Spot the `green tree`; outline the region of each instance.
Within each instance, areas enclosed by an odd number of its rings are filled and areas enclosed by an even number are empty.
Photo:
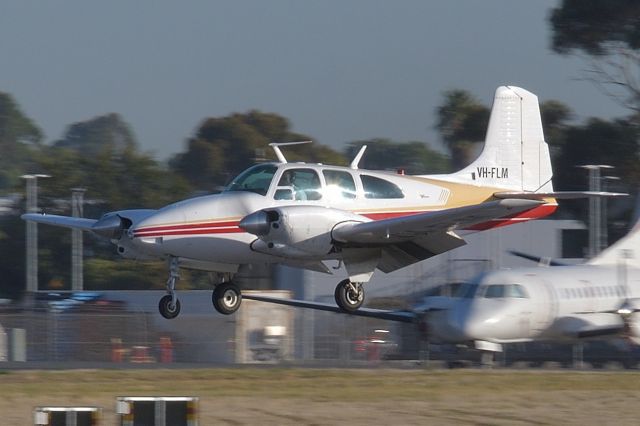
[[[348,158],[353,159],[362,145],[367,145],[367,149],[358,167],[366,169],[397,170],[403,169],[407,174],[417,174],[444,173],[450,171],[449,159],[444,155],[429,148],[425,143],[417,142],[396,143],[386,139],[372,139],[374,140],[352,142],[348,144],[344,155]]]
[[[557,53],[563,55],[577,54],[584,58],[590,66],[583,77],[592,82],[610,96],[626,107],[635,112],[640,112],[640,81],[638,77],[640,70],[640,2],[633,0],[563,0],[559,6],[553,9],[549,19],[552,31],[552,49]]]
[[[544,131],[545,140],[549,145],[552,157],[555,158],[561,155],[565,140],[566,130],[569,126],[569,122],[572,117],[572,113],[569,107],[559,101],[551,100],[540,103],[541,118]]]
[[[440,133],[443,140],[451,155],[452,167],[457,171],[474,161],[478,143],[484,141],[490,113],[490,109],[483,105],[468,92],[463,90],[451,90],[444,93],[444,102],[436,109],[437,121],[435,127]]]
[[[71,211],[70,200],[72,188],[79,187],[86,188],[84,216],[96,218],[109,211],[132,208],[158,208],[186,197],[193,191],[185,180],[147,155],[136,151],[137,144],[128,124],[115,113],[71,125],[63,138],[52,146],[45,147],[33,156],[39,170],[53,176],[40,184],[40,206],[47,212],[69,215]],[[89,261],[85,281],[86,288],[99,288],[109,276],[100,277],[98,272],[106,270],[114,271],[114,287],[122,288],[140,288],[147,288],[153,283],[160,288],[166,279],[166,265],[141,264],[135,267],[118,257],[112,244],[91,234],[85,234],[85,249],[101,260],[102,270]],[[70,232],[66,229],[42,226],[40,230],[40,277],[41,288],[68,289],[70,285]],[[87,135],[87,143],[83,143],[80,133]],[[164,271],[162,279],[157,279],[160,270]],[[137,277],[132,273],[137,270]]]
[[[199,190],[210,191],[221,187],[246,168],[259,161],[276,159],[268,144],[272,142],[280,142],[310,140],[310,137],[293,132],[287,119],[276,114],[253,110],[243,114],[234,114],[225,117],[205,119],[196,131],[194,136],[188,140],[186,152],[176,155],[171,161],[171,167]],[[337,153],[329,148],[318,144],[312,144],[296,147],[287,148],[286,156],[290,161],[325,162],[329,163],[344,162],[343,158]]]
[[[32,153],[38,149],[43,136],[41,130],[23,112],[10,94],[0,92],[0,189],[15,188],[18,184],[18,177],[28,168],[32,165],[30,160]]]
[[[72,124],[67,129],[63,139],[55,142],[53,147],[70,149],[86,156],[96,156],[106,151],[112,154],[120,155],[128,150],[134,150],[138,147],[131,127],[123,120],[121,116],[115,113],[105,115],[96,117],[89,120]]]

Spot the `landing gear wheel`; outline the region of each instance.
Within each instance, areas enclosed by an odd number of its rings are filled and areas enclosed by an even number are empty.
[[[345,279],[337,285],[334,294],[337,305],[346,312],[354,312],[364,303],[364,289],[361,283],[352,283],[349,279]]]
[[[180,309],[180,301],[176,299],[174,305],[172,305],[172,299],[173,299],[171,295],[165,295],[160,299],[159,304],[159,311],[162,316],[167,319],[172,319],[178,316]]]
[[[240,289],[232,282],[227,282],[217,285],[215,288],[212,295],[212,302],[216,310],[220,313],[227,315],[234,313],[241,305],[242,298]]]

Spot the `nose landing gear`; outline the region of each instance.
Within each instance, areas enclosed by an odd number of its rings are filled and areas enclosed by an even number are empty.
[[[178,316],[180,309],[180,303],[175,293],[175,285],[180,276],[179,275],[179,263],[178,258],[172,257],[169,263],[169,277],[166,284],[168,294],[162,297],[159,302],[159,311],[162,316],[167,319],[172,319]]]

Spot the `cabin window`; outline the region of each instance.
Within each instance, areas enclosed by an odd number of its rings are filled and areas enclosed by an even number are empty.
[[[279,200],[286,199],[293,199],[302,201],[309,200],[314,201],[322,198],[321,190],[321,186],[318,174],[312,169],[290,169],[284,171],[280,179],[274,198]]]
[[[370,199],[395,199],[404,198],[404,195],[399,187],[393,183],[370,175],[361,175],[365,198]]]
[[[268,192],[272,179],[278,167],[272,164],[261,164],[252,167],[246,170],[238,176],[229,184],[224,192],[241,191],[253,192],[264,196]]]
[[[325,194],[332,199],[352,199],[356,198],[356,188],[354,180],[351,174],[345,171],[333,170],[323,170],[323,174],[326,183]]]

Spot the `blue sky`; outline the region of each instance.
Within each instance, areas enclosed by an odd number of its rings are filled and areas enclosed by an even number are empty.
[[[278,113],[290,119],[294,130],[311,135],[316,141],[338,148],[353,140],[384,137],[399,141],[419,140],[438,146],[438,135],[433,129],[435,108],[441,103],[443,90],[459,88],[468,90],[489,105],[496,87],[502,84],[517,84],[537,94],[541,100],[557,99],[571,106],[578,121],[590,116],[613,117],[625,112],[586,81],[577,79],[586,65],[578,59],[561,57],[549,51],[550,34],[547,16],[558,1],[469,0],[449,1],[410,1],[342,0],[304,1],[282,0],[188,1],[113,0],[108,2],[7,0],[0,4],[0,91],[11,93],[30,117],[43,129],[49,142],[61,137],[67,125],[110,112],[118,112],[131,124],[142,148],[162,160],[185,149],[184,143],[204,118],[255,109]]]

